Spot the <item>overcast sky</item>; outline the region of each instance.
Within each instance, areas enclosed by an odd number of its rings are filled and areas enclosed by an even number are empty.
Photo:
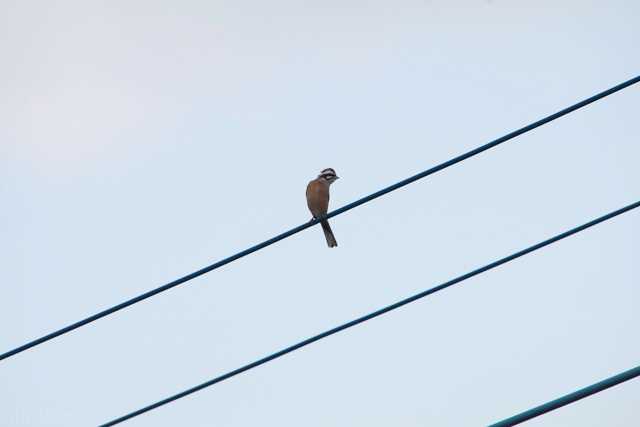
[[[640,3],[633,1],[257,1],[4,1],[0,2],[0,260],[0,353],[193,271],[309,220],[304,187],[322,168],[333,167],[342,178],[331,188],[333,209],[464,152],[639,74]],[[331,220],[340,247],[328,250],[318,226],[172,290],[0,363],[0,423],[4,426],[88,426],[100,424],[219,375],[307,337],[428,288],[639,199],[640,84],[487,152]],[[476,426],[494,422],[638,365],[640,211],[633,211],[559,243],[128,422],[132,426]],[[531,421],[530,426],[627,426],[640,424],[640,380],[634,380]]]

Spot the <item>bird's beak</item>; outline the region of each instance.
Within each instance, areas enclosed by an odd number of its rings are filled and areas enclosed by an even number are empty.
[[[336,180],[340,178],[340,176],[339,178],[336,174],[336,178],[335,176]]]

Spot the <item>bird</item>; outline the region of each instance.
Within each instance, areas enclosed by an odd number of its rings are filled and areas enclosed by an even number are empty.
[[[309,209],[313,216],[312,221],[319,218],[329,248],[337,247],[337,243],[327,219],[321,219],[327,214],[329,202],[329,189],[331,184],[335,182],[339,178],[336,174],[335,170],[331,168],[326,168],[321,171],[317,178],[309,182],[307,186],[306,193],[307,204]]]

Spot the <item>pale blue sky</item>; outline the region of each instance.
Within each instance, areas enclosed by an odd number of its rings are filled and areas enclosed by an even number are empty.
[[[4,1],[0,5],[0,118],[1,271],[0,302],[0,351],[4,351],[197,269],[310,219],[303,196],[306,183],[325,167],[334,167],[342,178],[331,188],[334,208],[443,161],[639,74],[640,3],[629,1],[324,1],[181,1]],[[340,247],[330,251],[316,227],[173,290],[0,363],[0,412],[3,426],[84,426],[102,423],[204,381],[302,339],[437,284],[639,199],[640,87],[634,86],[514,141],[331,220]],[[473,426],[501,419],[637,365],[640,361],[638,265],[640,213],[634,211],[534,254],[128,422],[132,426]],[[640,381],[635,380],[529,422],[531,426],[627,426],[639,423]]]

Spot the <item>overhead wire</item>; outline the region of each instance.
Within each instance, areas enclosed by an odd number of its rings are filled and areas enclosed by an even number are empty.
[[[508,427],[513,426],[562,407],[627,381],[640,376],[640,366],[636,367],[583,388],[533,408],[496,423],[490,425],[489,427]]]
[[[189,281],[289,237],[319,223],[319,218],[293,228],[287,231],[194,272],[99,312],[69,325],[0,354],[0,361],[8,358],[60,336],[163,292]],[[543,125],[639,82],[640,76],[635,77],[539,120],[488,143],[410,177],[339,208],[327,214],[325,218],[330,218],[341,214],[423,178],[438,172],[499,145]]]
[[[640,207],[640,201],[631,204],[564,232],[467,273],[442,284],[431,288],[336,327],[304,340],[269,355],[193,387],[106,423],[100,427],[106,427],[118,424],[169,403],[216,384],[290,353],[315,342],[399,308],[473,277],[547,246],[568,237],[629,211]]]

